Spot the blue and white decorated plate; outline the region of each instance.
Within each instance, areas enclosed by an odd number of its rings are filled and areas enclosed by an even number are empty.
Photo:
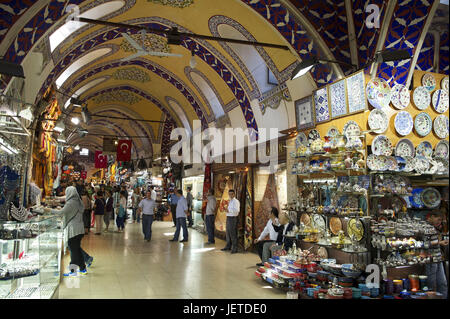
[[[413,162],[414,168],[418,174],[424,174],[429,171],[430,165],[429,159],[426,157],[419,155],[418,155],[414,158]]]
[[[414,90],[413,95],[413,101],[416,107],[420,110],[424,110],[428,108],[431,102],[431,97],[430,93],[425,87],[421,86],[419,86]]]
[[[345,135],[348,139],[348,137],[357,136],[361,135],[361,130],[359,126],[355,121],[351,120],[345,124],[345,125],[343,129],[343,135]]]
[[[413,128],[414,124],[412,116],[406,111],[401,111],[396,115],[395,119],[394,124],[397,133],[403,136],[410,134]]]
[[[377,135],[372,142],[371,149],[372,149],[372,153],[376,155],[382,155],[389,156],[392,154],[393,148],[392,144],[388,137],[384,135]]]
[[[312,142],[317,139],[320,139],[320,134],[316,129],[313,129],[309,132],[308,136],[308,140],[310,146]]]
[[[433,126],[433,122],[431,118],[427,113],[423,112],[420,112],[415,118],[414,125],[415,131],[416,129],[417,134],[423,137],[428,135],[431,131]]]
[[[391,89],[388,83],[384,79],[378,78],[374,78],[369,81],[366,87],[366,92],[369,103],[374,107],[380,109],[389,105],[391,98]]]
[[[431,158],[433,154],[433,148],[431,143],[427,141],[423,141],[423,142],[419,144],[416,148],[416,157],[419,156],[423,156],[427,158]]]
[[[449,107],[449,94],[446,90],[439,89],[434,92],[432,98],[432,104],[436,112],[441,113],[443,113],[447,111]]]
[[[423,86],[430,92],[432,92],[436,87],[436,81],[435,77],[431,74],[429,73],[427,73],[423,75],[422,80],[422,86]]]
[[[401,110],[409,106],[410,102],[410,93],[408,89],[408,88],[401,84],[396,84],[391,90],[391,102],[395,108]]]
[[[441,139],[445,139],[449,134],[449,120],[447,116],[443,115],[438,115],[434,120],[434,131],[437,136]]]
[[[409,139],[405,138],[403,138],[397,142],[395,153],[396,156],[405,157],[414,157],[415,155],[415,150],[414,145]]]
[[[424,206],[421,198],[421,194],[423,190],[423,188],[417,188],[412,190],[412,196],[409,197],[410,202],[414,208],[423,208],[423,206]]]
[[[435,148],[434,155],[436,157],[440,157],[448,160],[450,151],[450,146],[448,141],[444,140],[443,140],[439,142],[438,143]]]

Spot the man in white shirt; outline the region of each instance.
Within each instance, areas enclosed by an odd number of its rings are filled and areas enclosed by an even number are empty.
[[[154,210],[156,203],[151,197],[151,192],[147,190],[146,197],[139,204],[139,211],[142,215],[142,228],[144,235],[144,240],[150,242],[152,233],[151,226],[152,228]]]
[[[207,203],[205,215],[205,223],[208,236],[208,242],[205,244],[213,244],[215,243],[214,230],[215,225],[214,224],[215,220],[216,200],[216,199],[214,195],[214,190],[211,188],[208,195],[207,199]]]
[[[237,235],[238,217],[240,210],[240,202],[235,197],[235,191],[230,188],[229,193],[230,201],[229,201],[226,224],[226,246],[221,251],[226,251],[231,249],[231,254],[237,253],[237,248],[238,242]]]
[[[178,239],[180,234],[181,226],[183,229],[183,240],[179,242],[187,242],[188,240],[188,231],[186,221],[186,214],[188,210],[188,207],[186,199],[183,195],[182,190],[177,190],[177,195],[179,199],[178,200],[176,210],[176,230],[174,236],[174,238],[168,241],[178,241]]]
[[[154,186],[152,186],[150,187],[151,193],[151,199],[155,201],[156,203],[157,198],[157,194],[155,190],[154,191]]]
[[[267,223],[264,229],[261,233],[259,237],[254,241],[257,246],[258,254],[262,261],[262,263],[258,263],[257,266],[263,266],[263,263],[267,261],[267,256],[263,256],[263,252],[265,245],[270,246],[277,240],[278,234],[278,228],[280,225],[278,218],[279,213],[277,208],[272,207],[270,218]],[[269,236],[269,240],[263,240],[268,234]],[[271,251],[266,248],[266,251]],[[278,227],[276,230],[274,226]]]

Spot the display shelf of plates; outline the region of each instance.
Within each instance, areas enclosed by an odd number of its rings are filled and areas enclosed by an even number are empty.
[[[36,298],[40,299],[57,297],[57,291],[60,280],[62,231],[59,217],[55,216],[36,216],[24,222],[18,222],[10,221],[0,223],[0,232],[3,238],[0,242],[1,247],[0,262],[1,266],[0,273],[0,289],[3,293],[0,298]]]

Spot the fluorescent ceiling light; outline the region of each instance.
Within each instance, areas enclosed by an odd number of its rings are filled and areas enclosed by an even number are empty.
[[[77,145],[73,148],[76,150],[80,150],[80,146],[78,145]]]
[[[80,155],[83,156],[88,156],[89,154],[89,150],[86,148],[82,148],[80,152]]]
[[[313,57],[313,58],[302,60],[304,61],[300,62],[294,70],[292,74],[291,79],[292,80],[299,77],[304,75],[309,71],[319,62],[316,57]]]
[[[76,125],[78,125],[80,123],[80,119],[77,117],[72,117],[71,122]]]
[[[0,149],[1,149],[10,155],[11,155],[13,154],[11,150],[10,150],[6,147],[2,145],[0,145]]]

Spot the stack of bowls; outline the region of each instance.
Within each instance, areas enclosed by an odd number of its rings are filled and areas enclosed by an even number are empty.
[[[357,288],[352,288],[352,298],[355,299],[360,299],[361,297],[361,289]]]
[[[352,288],[344,288],[344,299],[352,299],[353,297],[353,293]]]
[[[317,279],[321,281],[327,281],[328,279],[329,273],[325,271],[318,271],[317,274]]]
[[[339,285],[341,285],[343,287],[352,287],[353,285],[353,279],[348,277],[340,277],[339,280]]]

